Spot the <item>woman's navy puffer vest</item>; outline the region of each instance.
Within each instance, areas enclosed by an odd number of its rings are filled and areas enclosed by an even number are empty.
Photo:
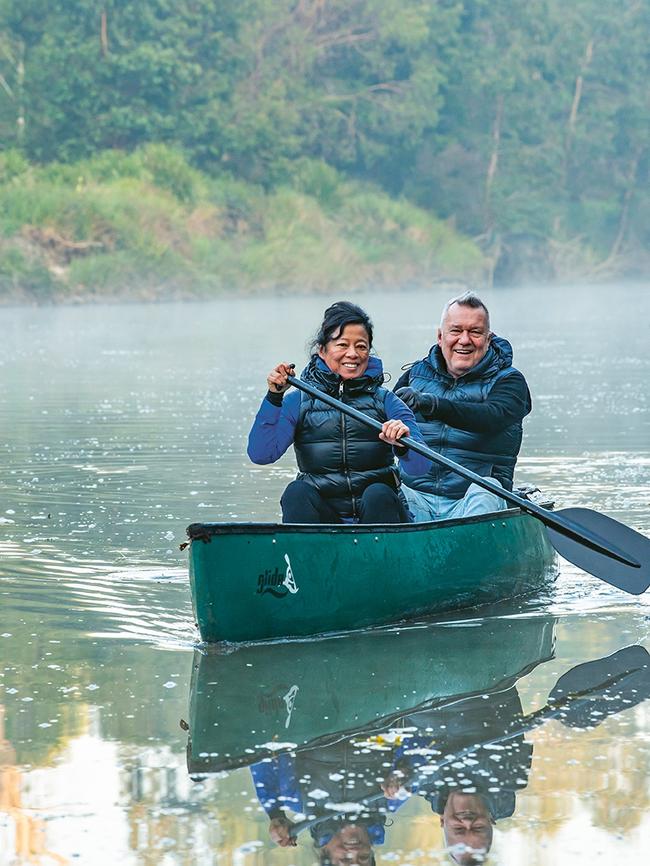
[[[472,432],[452,427],[439,420],[424,421],[416,415],[424,440],[432,449],[482,476],[495,478],[507,489],[512,489],[514,470],[522,439],[522,425],[520,421],[495,434]],[[408,387],[442,398],[458,401],[481,402],[485,399],[496,382],[514,372],[512,365],[512,347],[507,340],[494,336],[484,358],[466,374],[456,379],[448,374],[441,351],[437,345],[432,348],[427,358],[415,363],[410,370]],[[456,473],[433,462],[429,474],[415,478],[402,473],[402,480],[407,486],[420,491],[455,499],[463,497],[470,483]]]
[[[368,485],[377,482],[387,483],[395,489],[398,483],[392,448],[379,440],[377,432],[308,395],[302,393],[300,413],[295,433],[294,445],[299,471],[298,478],[314,485],[341,517],[352,518],[357,516],[358,499]],[[351,380],[343,380],[314,355],[302,374],[302,378],[382,423],[387,420],[384,404],[386,390],[382,388],[383,374],[381,360],[372,356],[365,375]]]

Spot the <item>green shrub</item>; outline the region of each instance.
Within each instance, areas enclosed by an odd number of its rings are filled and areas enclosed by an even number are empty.
[[[21,152],[15,149],[11,149],[0,152],[0,185],[8,183],[29,172],[30,166],[28,162]]]
[[[73,289],[90,294],[112,294],[127,297],[135,291],[146,289],[156,295],[176,284],[185,285],[190,282],[191,270],[185,260],[170,250],[158,255],[147,255],[131,250],[122,250],[116,252],[90,256],[77,259],[71,263],[68,279],[69,284]]]
[[[337,171],[322,160],[317,160],[305,158],[299,158],[291,167],[292,186],[297,190],[315,199],[322,206],[330,209],[339,208],[342,202],[341,187],[341,179]]]
[[[5,295],[13,296],[26,294],[39,300],[43,300],[54,295],[57,289],[61,287],[44,264],[37,260],[33,260],[16,247],[9,246],[5,249],[0,249],[0,296]]]
[[[38,170],[38,176],[41,180],[64,185],[78,190],[88,185],[109,183],[127,178],[142,181],[170,193],[181,202],[194,203],[201,193],[204,183],[201,174],[189,165],[182,152],[162,144],[150,144],[128,154],[118,150],[104,150],[91,158],[71,164],[63,163],[52,163]]]
[[[200,173],[190,166],[181,152],[161,144],[149,144],[136,153],[143,165],[150,173],[154,185],[173,194],[180,201],[186,203],[195,203],[201,190],[202,184]]]
[[[142,164],[141,158],[135,153],[128,154],[118,150],[104,150],[91,158],[73,163],[51,163],[38,170],[38,176],[41,180],[57,184],[62,184],[79,190],[89,183],[104,183],[114,181],[125,177],[142,179],[146,172]]]
[[[262,232],[263,215],[268,201],[266,195],[260,187],[236,179],[229,175],[225,174],[212,180],[207,191],[207,199],[209,203],[218,207],[224,217],[224,226],[227,234],[236,234],[248,231],[257,235]]]

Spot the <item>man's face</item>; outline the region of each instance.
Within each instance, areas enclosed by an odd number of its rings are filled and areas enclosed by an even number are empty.
[[[493,828],[491,816],[481,796],[473,794],[451,793],[447,801],[443,814],[440,819],[447,847],[463,846],[466,850],[452,854],[453,859],[462,866],[481,862],[491,847],[493,835]]]
[[[487,352],[491,336],[488,326],[486,312],[482,309],[456,303],[450,307],[445,316],[442,327],[438,329],[438,342],[449,373],[453,378],[458,378],[466,373],[480,362]]]

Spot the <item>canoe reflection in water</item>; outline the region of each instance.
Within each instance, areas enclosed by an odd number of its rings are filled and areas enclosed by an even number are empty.
[[[406,801],[415,795],[425,798],[442,827],[450,858],[461,864],[481,863],[491,847],[495,822],[514,814],[517,792],[527,785],[533,748],[524,734],[553,717],[572,727],[593,727],[611,714],[627,709],[650,696],[650,659],[646,650],[636,645],[570,670],[557,681],[544,708],[524,716],[515,682],[553,654],[553,619],[536,617],[441,625],[334,640],[243,648],[225,656],[200,656],[196,659],[191,694],[188,769],[194,775],[249,765],[258,798],[268,816],[270,840],[284,847],[295,845],[299,834],[310,834],[320,864],[375,863],[375,851]],[[292,657],[293,681],[291,708],[283,705],[275,728],[259,695],[287,692],[287,664]],[[429,674],[429,697],[422,697],[421,672]],[[322,665],[337,673],[328,685]],[[329,714],[340,721],[337,728],[322,720]],[[465,675],[449,669],[462,660]],[[410,641],[417,641],[422,654],[418,657]],[[384,709],[401,705],[403,709],[391,714]]]

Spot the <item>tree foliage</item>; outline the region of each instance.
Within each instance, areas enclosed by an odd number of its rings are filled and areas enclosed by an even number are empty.
[[[131,152],[147,144],[166,144],[181,149],[195,166],[216,176],[226,173],[270,191],[301,177],[300,165],[320,166],[321,183],[327,184],[327,170],[358,180],[371,180],[395,197],[404,197],[453,222],[497,258],[514,237],[542,240],[550,265],[561,273],[578,245],[588,247],[602,272],[634,271],[648,249],[650,105],[648,74],[650,5],[638,0],[528,0],[289,0],[49,0],[0,0],[0,132],[4,149],[15,148],[35,162],[72,162],[108,150]]]

